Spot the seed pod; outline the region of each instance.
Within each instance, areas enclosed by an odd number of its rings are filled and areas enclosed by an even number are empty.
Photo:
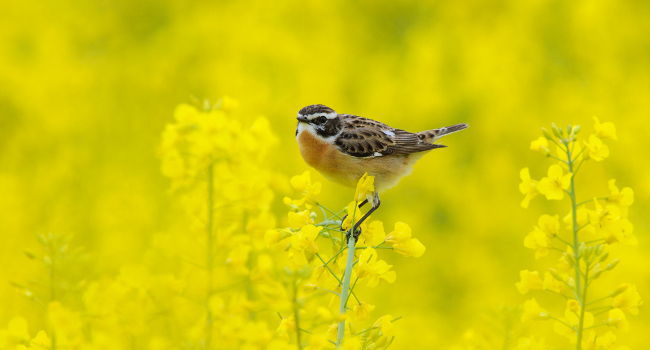
[[[600,257],[599,262],[603,262],[609,257],[609,253],[607,252],[606,252]]]
[[[607,271],[614,269],[618,264],[620,261],[619,259],[615,259],[609,263],[605,268],[604,270]]]

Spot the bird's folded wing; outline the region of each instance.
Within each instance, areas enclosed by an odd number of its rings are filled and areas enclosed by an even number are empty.
[[[357,157],[379,157],[389,155],[403,155],[430,150],[442,146],[426,142],[416,134],[399,129],[395,129],[382,123],[359,117],[347,119],[341,132],[334,141],[339,150],[349,155]]]

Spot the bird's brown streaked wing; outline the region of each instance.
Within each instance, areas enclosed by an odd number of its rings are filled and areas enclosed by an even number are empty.
[[[402,154],[402,155],[425,151],[437,148],[445,147],[444,145],[434,144],[425,141],[415,133],[411,133],[400,129],[394,129],[395,134],[394,138],[395,144],[389,148],[385,154],[393,154],[397,155]]]
[[[388,155],[404,155],[428,150],[442,146],[425,142],[416,134],[399,129],[395,129],[385,124],[365,118],[347,115],[343,121],[343,127],[341,132],[337,137],[334,144],[344,153],[357,157],[376,157]]]

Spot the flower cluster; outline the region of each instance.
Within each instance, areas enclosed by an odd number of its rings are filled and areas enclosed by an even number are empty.
[[[358,239],[349,231],[362,215],[362,203],[374,193],[374,177],[365,175],[359,180],[353,200],[341,211],[332,210],[314,200],[322,188],[321,183],[313,182],[309,171],[291,178],[290,183],[296,193],[295,197],[284,197],[284,203],[290,208],[287,217],[288,227],[266,231],[265,242],[277,252],[279,265],[283,266],[276,279],[282,281],[287,298],[284,306],[276,310],[282,319],[277,330],[293,346],[308,349],[330,349],[337,345],[347,349],[367,349],[384,348],[393,341],[393,323],[398,319],[386,314],[372,322],[370,314],[376,306],[362,301],[358,295],[357,286],[375,287],[384,282],[391,283],[395,281],[396,274],[392,266],[379,257],[378,250],[391,250],[407,256],[421,257],[425,249],[418,239],[412,237],[410,227],[401,221],[395,224],[393,231],[386,232],[382,221],[368,220],[361,224]]]
[[[309,171],[290,179],[289,183],[295,195],[282,199],[289,209],[285,224],[279,229],[271,209],[275,188],[286,188],[286,179],[274,173],[265,162],[267,152],[275,140],[265,119],[259,118],[248,123],[233,110],[236,103],[225,98],[214,105],[206,104],[203,109],[181,104],[175,111],[175,121],[165,128],[161,145],[162,171],[171,181],[174,196],[188,213],[181,225],[168,227],[154,235],[142,261],[122,265],[116,273],[86,279],[76,278],[75,269],[84,265],[83,254],[68,238],[51,234],[38,236],[44,252],[25,252],[28,258],[39,262],[45,267],[44,282],[16,284],[22,293],[40,305],[41,319],[35,333],[24,317],[16,317],[0,330],[0,349],[116,349],[131,348],[154,349],[333,349],[337,344],[346,349],[383,349],[393,341],[395,316],[385,315],[372,319],[373,305],[361,301],[359,287],[373,288],[384,282],[391,283],[397,278],[393,267],[380,257],[379,250],[391,250],[407,256],[421,256],[426,248],[412,235],[409,225],[397,222],[393,231],[386,232],[381,221],[363,223],[358,241],[349,248],[346,229],[360,218],[360,201],[373,195],[374,179],[368,175],[361,178],[353,203],[337,213],[315,201],[323,185],[312,180]]]
[[[612,247],[618,244],[632,245],[636,243],[632,225],[628,218],[628,209],[633,202],[633,191],[628,187],[620,189],[613,179],[608,182],[609,194],[579,201],[576,193],[577,175],[586,161],[604,161],[609,155],[609,148],[604,141],[616,139],[616,128],[611,122],[602,123],[595,117],[594,132],[586,137],[580,138],[580,126],[569,126],[565,130],[553,125],[551,131],[544,130],[543,136],[531,142],[531,150],[541,152],[554,161],[548,169],[547,175],[538,180],[533,179],[528,168],[522,169],[519,188],[525,198],[520,205],[527,208],[534,197],[541,196],[552,202],[568,198],[568,212],[552,215],[542,215],[536,225],[524,239],[524,246],[534,251],[536,259],[555,259],[555,265],[544,271],[521,270],[517,289],[523,294],[540,291],[560,296],[564,301],[564,311],[558,315],[540,306],[536,298],[530,298],[523,305],[522,321],[537,320],[553,320],[555,332],[570,340],[578,350],[612,349],[617,338],[616,331],[627,329],[627,317],[638,313],[641,300],[634,285],[624,284],[607,292],[598,292],[594,284],[603,274],[613,270],[620,260],[612,256]]]

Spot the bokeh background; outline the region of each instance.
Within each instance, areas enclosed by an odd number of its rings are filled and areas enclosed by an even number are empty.
[[[376,288],[368,296],[380,311],[402,316],[394,348],[462,348],[484,333],[502,345],[512,321],[507,314],[524,300],[514,287],[519,271],[537,264],[521,242],[540,214],[559,207],[539,201],[524,211],[517,188],[519,169],[528,165],[535,178],[546,172],[545,157],[529,151],[529,142],[551,123],[591,126],[594,115],[617,124],[619,141],[611,145],[612,157],[604,163],[585,165],[579,191],[592,196],[607,192],[606,179],[616,178],[620,186],[632,186],[637,197],[629,215],[639,239],[638,247],[624,248],[613,281],[637,283],[642,296],[650,296],[650,252],[648,211],[650,202],[648,119],[650,108],[650,3],[642,1],[479,1],[111,1],[60,1],[3,1],[0,16],[0,326],[19,314],[31,321],[36,329],[43,324],[42,307],[27,299],[14,284],[44,279],[42,267],[28,260],[23,252],[38,249],[36,235],[52,232],[74,235],[74,243],[87,252],[86,263],[72,270],[86,280],[117,273],[125,265],[139,263],[154,234],[179,223],[183,216],[161,172],[157,153],[161,132],[179,103],[230,96],[238,100],[241,115],[268,117],[279,142],[270,162],[287,177],[306,170],[293,139],[296,111],[306,104],[324,103],[342,112],[368,116],[412,132],[466,121],[472,128],[443,140],[449,147],[424,157],[400,186],[386,193],[377,217],[387,222],[407,221],[428,250],[419,260],[389,256],[399,276],[396,283]],[[650,327],[650,314],[643,309],[621,340],[633,348],[645,348]],[[344,207],[352,191],[324,181],[323,200],[331,207]],[[280,193],[276,195],[278,217],[284,216]]]

